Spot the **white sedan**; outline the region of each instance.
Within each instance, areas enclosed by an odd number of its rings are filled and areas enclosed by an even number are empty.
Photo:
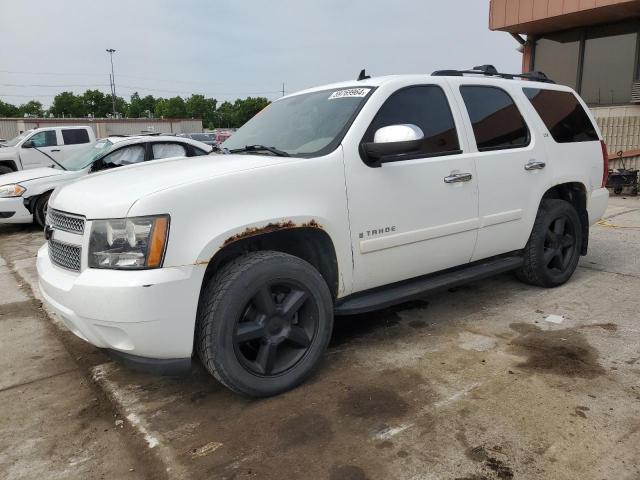
[[[48,167],[19,171],[0,176],[0,223],[30,223],[34,221],[40,226],[44,227],[49,196],[54,189],[91,173],[152,160],[174,157],[189,157],[209,154],[212,150],[212,146],[187,138],[164,135],[157,136],[114,136],[103,139],[79,151],[55,168]]]

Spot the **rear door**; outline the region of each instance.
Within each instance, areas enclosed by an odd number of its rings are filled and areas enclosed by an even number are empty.
[[[65,159],[70,157],[76,152],[92,142],[88,130],[84,128],[77,128],[69,129],[61,128],[61,134],[64,147],[62,149],[62,158]]]
[[[478,178],[479,198],[479,227],[477,243],[472,257],[474,261],[520,249],[526,245],[535,219],[540,199],[553,178],[551,167],[547,161],[545,147],[537,125],[531,121],[532,110],[520,86],[521,82],[505,80],[499,83],[487,84],[475,79],[463,78],[452,80],[461,109],[467,114],[465,119],[474,155]]]

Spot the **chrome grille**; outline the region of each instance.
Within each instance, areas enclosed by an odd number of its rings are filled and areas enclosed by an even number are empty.
[[[85,220],[83,217],[66,213],[51,209],[47,213],[47,224],[51,225],[55,229],[61,230],[72,233],[83,234],[85,226]]]
[[[54,240],[49,240],[49,255],[52,262],[53,263],[65,269],[76,271],[80,271],[81,265],[81,254],[82,250],[81,247],[58,242]]]

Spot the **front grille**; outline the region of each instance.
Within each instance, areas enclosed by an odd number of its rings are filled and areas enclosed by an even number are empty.
[[[81,265],[81,254],[82,250],[81,247],[58,242],[54,240],[49,240],[49,255],[52,262],[53,263],[65,269],[76,271],[80,271]]]
[[[61,230],[72,233],[83,234],[85,226],[85,220],[83,217],[66,213],[51,209],[48,210],[47,217],[47,224],[51,225],[55,229]]]

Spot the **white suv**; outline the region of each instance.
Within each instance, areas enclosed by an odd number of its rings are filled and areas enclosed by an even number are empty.
[[[569,280],[588,244],[589,226],[599,219],[607,207],[607,158],[598,128],[582,100],[570,88],[553,84],[539,74],[516,78],[487,69],[367,78],[310,89],[277,100],[228,139],[219,158],[194,157],[184,160],[163,160],[90,176],[54,192],[49,203],[48,243],[39,250],[37,264],[43,296],[74,333],[131,365],[170,374],[188,366],[195,351],[208,371],[231,389],[252,396],[271,396],[298,385],[317,367],[330,340],[334,314],[362,313],[424,296],[427,292],[513,270],[523,282],[553,288]]]

